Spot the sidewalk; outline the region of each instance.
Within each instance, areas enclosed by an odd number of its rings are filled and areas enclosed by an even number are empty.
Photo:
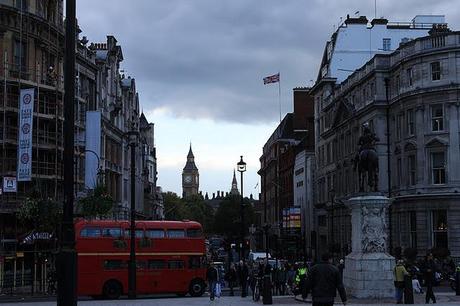
[[[77,305],[88,306],[160,306],[200,306],[204,305],[215,306],[247,306],[262,305],[262,300],[258,302],[253,302],[251,298],[243,298],[234,296],[236,297],[225,297],[217,298],[213,301],[209,301],[209,297],[193,298],[165,298],[130,300],[104,301],[97,301],[93,300],[89,301],[80,301]],[[283,306],[298,305],[311,305],[311,303],[306,303],[297,301],[292,297],[281,296],[283,297],[273,297],[273,305]],[[379,301],[351,301],[347,306],[380,305],[394,305],[394,302],[390,303]],[[48,302],[24,303],[12,303],[2,304],[2,306],[54,306],[56,302]],[[459,305],[459,301],[455,302],[444,302],[436,304],[439,306],[446,306]],[[425,305],[424,303],[414,304],[415,305]],[[341,305],[341,303],[337,303],[337,305]]]
[[[460,296],[456,296],[454,292],[437,292],[435,294],[437,301],[437,305],[447,304],[448,305],[454,305],[452,304],[460,305]],[[375,300],[363,299],[354,299],[352,298],[348,300],[347,305],[381,305],[396,304],[394,299]],[[425,305],[425,294],[414,294],[414,303],[416,304]],[[296,296],[296,301],[301,302],[307,304],[311,304],[311,297],[309,297],[305,300],[302,300],[300,296]],[[341,303],[340,298],[336,298],[336,304],[340,305]]]

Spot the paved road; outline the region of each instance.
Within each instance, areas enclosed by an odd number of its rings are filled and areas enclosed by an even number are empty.
[[[107,305],[118,306],[185,306],[237,306],[262,305],[261,300],[257,303],[253,302],[250,298],[232,297],[225,296],[213,301],[209,301],[209,297],[193,298],[159,298],[135,300],[135,301],[128,300],[108,301],[97,301],[93,300],[85,301],[80,301],[77,305],[86,306],[103,306]],[[274,297],[273,302],[274,305],[284,306],[293,305],[312,305],[308,301],[307,303],[294,300],[293,297]],[[452,295],[440,295],[439,299],[441,303],[436,304],[439,306],[445,306],[460,305],[460,299],[458,299]],[[361,300],[352,302],[346,305],[352,306],[375,305],[390,305],[394,303],[390,300],[386,301],[366,301]],[[30,303],[9,303],[1,304],[1,306],[21,306],[52,306],[56,305],[56,302],[34,302]],[[422,296],[417,296],[415,305],[425,305],[423,302]]]

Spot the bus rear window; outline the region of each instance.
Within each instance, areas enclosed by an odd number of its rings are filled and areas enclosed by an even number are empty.
[[[185,236],[185,231],[182,229],[170,229],[166,232],[168,233],[168,238],[184,238]]]
[[[105,260],[104,263],[104,269],[107,270],[118,270],[127,268],[127,262],[122,260]]]
[[[163,229],[148,229],[150,230],[146,230],[146,237],[149,238],[163,238],[165,237],[165,233]]]
[[[155,270],[161,269],[165,269],[166,267],[166,262],[163,260],[149,260],[148,263],[148,269]]]
[[[101,233],[100,228],[96,227],[86,227],[81,230],[80,235],[81,237],[92,238],[100,237],[101,235]]]
[[[194,238],[202,237],[203,235],[201,229],[187,229],[187,237]]]
[[[173,261],[168,261],[168,268],[171,269],[184,269],[184,261],[178,260],[171,260]]]
[[[105,237],[113,237],[118,238],[122,236],[121,233],[121,229],[119,228],[103,228],[102,231],[102,236]]]

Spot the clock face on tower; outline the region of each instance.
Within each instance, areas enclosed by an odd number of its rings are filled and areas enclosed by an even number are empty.
[[[191,183],[192,181],[192,176],[190,175],[186,175],[184,178],[184,182],[187,183]]]

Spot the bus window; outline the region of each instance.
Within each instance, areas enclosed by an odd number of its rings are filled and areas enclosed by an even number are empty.
[[[201,229],[187,229],[187,237],[192,238],[198,238],[203,236],[202,233]]]
[[[165,233],[163,229],[150,229],[146,230],[146,237],[149,238],[163,238],[165,237]]]
[[[102,237],[113,237],[117,238],[121,237],[121,229],[119,228],[103,228],[102,231]]]
[[[164,269],[166,268],[166,264],[164,260],[149,260],[148,263],[148,269],[155,270]]]
[[[172,261],[168,261],[168,268],[171,269],[184,269],[184,261],[178,260],[170,260]]]
[[[143,238],[144,236],[144,231],[141,229],[137,229],[135,232],[136,239],[137,238]],[[130,238],[130,229],[126,229],[125,232],[125,236],[126,238]]]
[[[82,237],[93,238],[100,237],[101,234],[100,229],[101,228],[95,227],[86,227],[81,230],[80,235]]]
[[[105,260],[104,263],[104,269],[107,270],[118,270],[127,268],[127,264],[122,260]]]
[[[143,261],[137,260],[136,263],[136,267],[139,271],[140,270],[146,269],[147,264],[145,263],[147,262]],[[129,262],[128,263],[129,265]]]
[[[185,231],[182,229],[169,229],[167,230],[168,236],[168,238],[184,238],[185,236]]]
[[[200,256],[190,256],[189,261],[189,269],[195,269],[202,268],[202,257]]]

